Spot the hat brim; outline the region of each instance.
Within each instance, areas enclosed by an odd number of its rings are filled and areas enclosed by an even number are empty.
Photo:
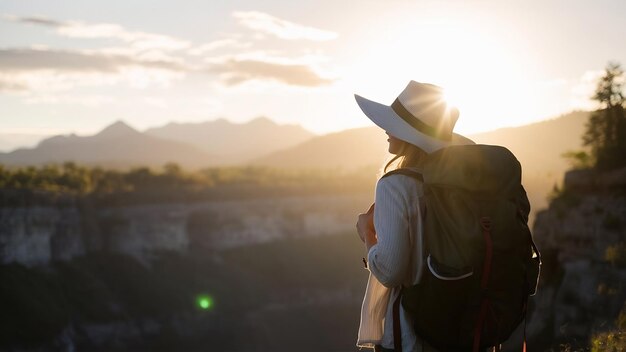
[[[431,153],[448,146],[455,145],[466,145],[475,144],[472,140],[454,132],[451,141],[446,141],[434,138],[422,133],[414,128],[400,117],[395,112],[390,106],[375,102],[355,94],[355,98],[363,113],[378,126],[395,137],[423,149],[426,153]]]

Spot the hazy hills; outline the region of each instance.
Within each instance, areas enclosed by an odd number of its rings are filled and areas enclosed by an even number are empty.
[[[122,122],[116,122],[93,136],[80,136],[72,135],[51,137],[39,143],[35,148],[18,150],[8,153],[0,153],[0,163],[8,165],[36,165],[45,163],[71,161],[86,164],[119,167],[140,165],[161,166],[167,162],[175,162],[187,167],[199,167],[243,164],[264,165],[286,168],[341,168],[350,169],[381,164],[388,158],[386,136],[378,127],[359,128],[318,136],[297,125],[279,125],[266,118],[258,118],[244,124],[234,124],[224,119],[194,124],[171,124],[141,132],[134,129]],[[502,129],[468,136],[478,143],[504,145],[514,152],[522,164],[526,176],[539,174],[558,178],[569,165],[561,156],[565,151],[580,149],[584,124],[590,114],[586,112],[574,112],[555,119],[518,127]]]
[[[578,150],[582,148],[582,136],[585,124],[589,116],[590,112],[573,112],[553,119],[518,127],[506,128],[470,136],[476,143],[500,145],[506,146],[514,153],[522,165],[523,175],[523,182],[526,189],[534,211],[547,207],[548,203],[547,197],[556,184],[562,184],[563,176],[566,170],[570,168],[568,161],[561,155],[568,151]]]
[[[134,129],[122,122],[116,122],[94,136],[55,136],[42,141],[33,149],[19,149],[9,153],[0,153],[0,164],[11,166],[37,165],[73,161],[81,164],[120,168],[139,166],[161,167],[168,162],[175,162],[186,168],[194,169],[214,166],[237,165],[261,165],[282,168],[336,168],[352,170],[364,167],[379,168],[391,155],[387,153],[386,135],[377,127],[358,128],[317,136],[297,125],[278,125],[266,118],[259,118],[244,124],[235,124],[223,119],[195,124],[171,124],[141,132]],[[556,183],[561,183],[564,172],[570,167],[562,155],[565,151],[581,149],[581,138],[589,112],[573,112],[554,119],[518,127],[506,128],[468,136],[478,143],[502,145],[507,147],[518,157],[523,167],[524,184],[534,209],[544,208],[547,204],[546,196]]]
[[[33,148],[23,148],[7,153],[0,153],[0,164],[15,166],[38,165],[49,163],[61,163],[67,161],[73,161],[81,164],[120,168],[139,166],[159,167],[168,162],[175,162],[187,168],[197,168],[238,164],[281,149],[291,147],[303,141],[311,138],[314,134],[297,125],[279,125],[266,118],[258,118],[245,124],[235,124],[223,119],[196,124],[171,124],[141,132],[134,129],[123,122],[118,121],[92,136],[60,135],[45,139]]]
[[[105,167],[122,167],[163,165],[168,162],[173,161],[188,167],[218,162],[221,158],[209,154],[192,145],[156,138],[137,131],[123,122],[118,121],[92,136],[60,135],[43,140],[34,148],[27,149],[23,148],[7,153],[0,153],[0,163],[13,166],[39,165],[49,163],[61,163],[68,161],[89,165],[97,165]]]
[[[560,155],[567,151],[582,149],[582,138],[585,124],[589,117],[590,112],[577,111],[552,119],[518,127],[500,129],[470,136],[476,143],[502,145],[507,147],[515,154],[522,164],[525,172],[532,173],[538,172],[560,174],[569,167],[567,160]]]
[[[573,112],[554,119],[517,127],[507,128],[467,136],[481,144],[503,145],[508,148],[516,155],[523,167],[524,184],[534,210],[547,206],[547,196],[555,184],[560,184],[564,173],[569,167],[568,161],[563,158],[562,154],[568,151],[581,149],[585,123],[589,116],[589,112]],[[380,166],[391,156],[387,151],[386,135],[377,127],[366,127],[315,137],[294,147],[276,152],[252,162],[252,164],[267,165],[286,168],[295,167],[332,167],[355,168],[369,165]]]
[[[338,168],[351,169],[357,167],[381,164],[389,154],[387,152],[387,137],[383,131],[376,127],[367,127],[363,128],[351,129],[312,138],[294,147],[276,152],[250,162],[253,165],[265,165],[284,168],[296,167],[301,168]]]
[[[201,123],[171,123],[165,126],[146,130],[145,134],[165,139],[191,144],[209,153],[218,154],[222,159],[223,163],[232,164],[238,164],[254,159],[281,149],[292,147],[315,136],[314,134],[298,125],[278,125],[268,118],[260,117],[244,124],[236,124],[224,119],[219,119]]]
[[[589,116],[589,112],[573,112],[554,119],[517,127],[506,128],[468,136],[477,143],[503,145],[510,149],[518,158],[527,172],[562,173],[567,167],[567,161],[560,156],[567,150],[581,149],[581,136],[583,132],[585,122]],[[382,130],[377,127],[352,129],[313,138],[294,147],[276,152],[253,161],[252,163],[282,167],[299,167],[303,166],[330,167],[342,166],[347,167],[357,167],[374,164],[379,165],[388,157],[386,136]]]

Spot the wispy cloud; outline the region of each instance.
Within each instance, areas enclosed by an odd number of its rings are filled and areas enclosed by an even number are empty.
[[[231,38],[217,40],[207,43],[195,46],[188,50],[189,54],[197,56],[204,55],[208,53],[219,49],[226,48],[248,48],[252,46],[252,44],[248,42],[242,42],[238,40]]]
[[[8,49],[0,49],[0,69],[5,72],[50,69],[61,71],[81,71],[114,72],[125,66],[138,66],[175,71],[181,71],[184,69],[179,63],[175,62],[159,60],[140,60],[129,56],[109,54],[104,54],[97,52],[31,48],[12,48]]]
[[[5,15],[4,18],[11,21],[36,25],[54,28],[58,34],[68,37],[77,38],[107,38],[120,40],[127,43],[133,47],[140,50],[179,50],[188,48],[192,44],[188,41],[166,35],[129,30],[118,24],[106,23],[87,23],[80,21],[59,21],[45,17],[23,16]]]
[[[336,39],[338,35],[337,33],[316,28],[302,25],[278,18],[268,14],[261,12],[254,11],[244,12],[237,11],[232,14],[239,22],[242,25],[253,30],[272,35],[282,39],[292,40],[301,39],[317,41],[324,41]]]
[[[66,90],[70,89],[76,86],[98,86],[114,84],[124,81],[134,87],[144,88],[152,84],[167,86],[171,80],[179,78],[185,74],[187,68],[176,62],[157,60],[143,60],[128,56],[86,51],[45,49],[39,48],[12,48],[10,49],[0,49],[0,91],[9,92],[40,91],[40,92]]]
[[[26,91],[28,89],[27,85],[22,82],[17,81],[5,78],[4,81],[1,75],[0,77],[0,92],[3,92],[18,93]]]
[[[93,108],[110,104],[116,101],[115,97],[99,95],[62,95],[56,94],[52,95],[46,94],[38,95],[27,97],[24,101],[29,104],[63,104],[80,105]]]
[[[63,26],[63,23],[46,17],[38,16],[25,16],[3,15],[4,18],[11,21],[31,24],[44,26],[51,27],[55,28]]]
[[[299,63],[295,60],[275,58],[272,59],[259,56],[249,55],[241,55],[237,56],[229,57],[214,61],[210,66],[209,71],[219,74],[225,84],[230,86],[254,80],[272,80],[296,86],[314,87],[331,84],[334,80],[329,78],[325,78],[315,69],[313,65],[303,62]]]
[[[331,84],[334,80],[322,71],[317,64],[329,61],[327,57],[312,55],[290,58],[289,52],[280,52],[281,57],[262,51],[250,51],[236,54],[237,49],[250,49],[261,42],[247,41],[244,35],[234,33],[207,43],[195,45],[188,41],[166,35],[130,30],[121,25],[113,23],[89,23],[82,21],[58,20],[46,17],[3,15],[4,19],[12,22],[48,28],[58,35],[71,38],[112,39],[117,42],[110,46],[90,50],[62,49],[42,47],[0,48],[0,91],[25,95],[28,103],[45,103],[70,102],[69,98],[52,94],[84,86],[108,86],[125,83],[134,88],[146,88],[152,86],[166,87],[172,81],[188,75],[213,74],[224,84],[230,86],[249,81],[272,81],[294,86],[314,87]],[[268,34],[284,39],[301,39],[319,41],[336,39],[336,33],[294,23],[260,12],[234,12],[233,17],[244,26],[256,32],[252,34]],[[92,105],[97,105],[100,100],[92,99]]]

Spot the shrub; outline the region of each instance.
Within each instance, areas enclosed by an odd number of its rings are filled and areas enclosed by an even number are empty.
[[[605,251],[605,260],[611,263],[615,267],[622,268],[626,267],[626,245],[623,243],[619,243],[614,245],[608,246]]]

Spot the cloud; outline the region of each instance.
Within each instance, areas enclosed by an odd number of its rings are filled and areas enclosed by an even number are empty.
[[[251,11],[249,12],[235,12],[232,14],[239,22],[242,25],[253,30],[272,35],[282,39],[292,40],[303,39],[315,41],[326,41],[335,39],[338,37],[337,33],[301,25],[278,18],[262,12]]]
[[[0,79],[0,92],[5,92],[18,93],[26,91],[28,89],[27,85],[22,82],[16,81],[9,79],[4,80],[1,76]]]
[[[24,101],[29,104],[61,104],[80,105],[93,108],[113,103],[117,100],[111,96],[95,95],[55,95],[41,94],[43,95],[38,95],[27,97]]]
[[[27,91],[36,91],[45,92],[67,90],[77,86],[98,86],[115,84],[121,82],[127,82],[131,87],[144,88],[153,84],[160,86],[167,86],[171,80],[182,77],[189,69],[178,62],[162,60],[146,60],[118,54],[105,54],[97,52],[71,50],[61,50],[34,48],[10,48],[0,50],[0,91],[4,92],[17,93]]]
[[[85,51],[56,50],[32,48],[10,48],[8,49],[0,49],[0,70],[4,72],[41,70],[50,69],[60,71],[73,71],[114,72],[119,71],[120,67],[131,66],[137,66],[174,71],[181,71],[185,69],[180,63],[162,60],[142,60],[128,56]]]
[[[279,62],[278,60],[270,61],[262,59],[249,57],[231,57],[211,65],[209,70],[220,75],[225,84],[231,86],[254,80],[272,80],[296,86],[302,86],[311,87],[331,84],[333,80],[322,76],[315,71],[311,65],[300,63],[296,63],[286,60]]]
[[[249,43],[244,43],[231,38],[217,40],[197,46],[196,46],[187,51],[191,55],[199,56],[218,49],[225,48],[248,48],[253,44]]]
[[[54,28],[59,35],[75,38],[104,38],[120,40],[127,43],[133,47],[140,50],[155,50],[153,49],[168,51],[186,49],[192,44],[188,41],[165,35],[129,30],[118,24],[106,23],[99,23],[91,24],[80,21],[59,21],[44,17],[24,17],[9,15],[4,15],[5,19],[15,22],[31,24],[47,27]]]
[[[45,17],[4,15],[4,18],[14,22],[49,28],[59,35],[72,38],[113,39],[120,41],[112,46],[88,50],[66,50],[44,47],[0,48],[0,92],[26,95],[31,103],[50,103],[70,101],[57,94],[81,86],[107,86],[125,83],[134,88],[146,88],[154,85],[164,87],[172,81],[190,74],[216,74],[221,82],[231,86],[250,81],[275,81],[294,86],[314,87],[331,84],[334,80],[318,68],[318,64],[329,61],[327,57],[309,54],[298,58],[286,58],[283,52],[270,54],[262,51],[234,54],[232,49],[251,48],[252,41],[248,42],[236,34],[199,45],[192,45],[187,41],[165,35],[129,30],[118,24],[108,23],[88,23],[80,21],[61,21]],[[234,12],[233,17],[246,27],[255,30],[254,35],[271,35],[285,39],[330,40],[338,37],[335,33],[293,23],[259,12]],[[218,58],[214,53],[221,49],[229,54]],[[93,105],[100,103],[96,98]],[[199,60],[193,56],[202,56]]]
[[[12,15],[4,15],[3,17],[8,20],[15,22],[19,22],[44,26],[56,28],[57,27],[62,27],[64,23],[41,16],[25,16],[21,17]]]
[[[142,101],[145,105],[161,109],[164,109],[169,107],[169,105],[166,100],[163,99],[158,97],[144,97],[143,96]]]

